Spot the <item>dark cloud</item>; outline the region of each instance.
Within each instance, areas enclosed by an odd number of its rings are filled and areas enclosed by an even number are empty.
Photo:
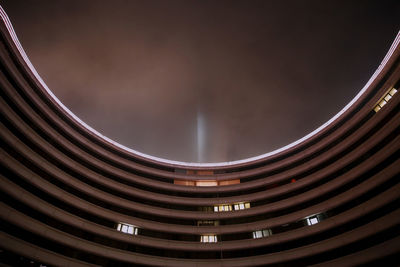
[[[205,140],[202,161],[212,162],[241,159],[270,151],[302,137],[322,124],[344,107],[363,86],[378,66],[399,29],[396,17],[400,12],[398,1],[179,1],[111,1],[25,1],[1,1],[29,57],[50,88],[65,105],[95,129],[126,146],[155,156],[182,161],[198,161],[197,144],[197,117],[200,112],[204,118]]]

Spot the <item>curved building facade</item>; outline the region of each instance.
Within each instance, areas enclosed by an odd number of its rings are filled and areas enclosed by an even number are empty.
[[[129,150],[103,137],[77,119],[51,94],[30,63],[20,45],[5,12],[1,9],[0,83],[1,91],[1,209],[0,257],[2,264],[17,266],[85,266],[89,265],[112,266],[283,266],[334,265],[341,266],[380,263],[395,264],[400,250],[400,212],[399,157],[400,105],[399,97],[400,61],[399,34],[377,71],[356,98],[334,118],[309,135],[286,147],[268,154],[246,160],[216,164],[190,164],[159,159]]]

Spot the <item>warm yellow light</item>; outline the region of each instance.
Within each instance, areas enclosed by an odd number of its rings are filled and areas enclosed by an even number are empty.
[[[374,111],[377,112],[390,101],[394,94],[397,93],[398,90],[394,88],[392,88],[385,94],[374,108]]]
[[[394,88],[392,88],[389,93],[392,97],[395,93],[397,93],[398,90]]]
[[[200,241],[203,243],[216,243],[217,241],[217,236],[213,234],[209,234],[205,235],[202,235]]]
[[[375,112],[378,112],[381,108],[378,104],[374,109]]]
[[[217,186],[218,184],[219,183],[215,180],[199,180],[197,181],[196,182],[196,186]]]

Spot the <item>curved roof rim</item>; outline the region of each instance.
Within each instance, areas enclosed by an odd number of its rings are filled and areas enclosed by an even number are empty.
[[[187,168],[188,167],[213,167],[232,166],[250,162],[266,158],[284,151],[293,147],[303,142],[312,137],[334,122],[337,119],[345,112],[360,98],[370,85],[380,73],[399,44],[400,40],[400,30],[397,34],[389,50],[377,69],[365,85],[359,92],[346,106],[330,119],[313,131],[299,139],[285,146],[264,154],[239,160],[213,163],[201,163],[170,160],[149,155],[135,150],[125,146],[111,139],[95,130],[79,118],[62,103],[53,93],[42,79],[30,61],[19,41],[11,23],[6,13],[0,5],[0,17],[4,22],[21,56],[36,78],[43,87],[56,103],[76,121],[91,132],[109,143],[137,156],[161,163],[173,164],[177,167]]]

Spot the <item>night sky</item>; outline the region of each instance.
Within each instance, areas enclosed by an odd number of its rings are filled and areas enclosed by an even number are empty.
[[[325,1],[205,1],[193,0],[171,1],[84,1],[80,0],[50,1],[2,0],[0,3],[7,13],[28,56],[48,86],[69,109],[97,131],[122,144],[138,151],[167,159],[191,162],[216,162],[242,159],[271,151],[301,138],[328,120],[343,108],[362,88],[376,69],[386,53],[400,28],[400,1]]]

